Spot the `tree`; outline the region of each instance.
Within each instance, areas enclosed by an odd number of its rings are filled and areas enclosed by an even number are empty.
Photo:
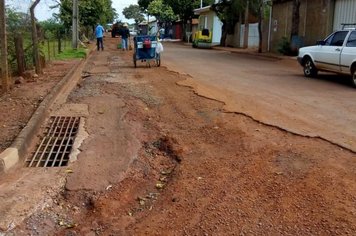
[[[41,27],[43,30],[43,31],[45,38],[49,39],[52,38],[56,38],[58,41],[58,52],[61,52],[61,39],[65,34],[66,29],[65,28],[63,24],[56,19],[55,18],[51,18],[51,19],[44,21],[40,22]]]
[[[194,14],[194,9],[200,8],[200,6],[201,0],[163,0],[163,2],[171,7],[176,15],[178,16],[178,19],[182,21],[183,25],[183,32],[185,32],[187,23],[192,20],[192,18],[196,17]],[[203,6],[209,5],[213,3],[215,1],[213,0],[203,0]],[[184,38],[185,34],[183,34]]]
[[[35,72],[38,74],[43,74],[40,62],[39,49],[37,32],[37,28],[35,16],[34,11],[40,0],[35,0],[31,6],[30,9],[31,18],[32,28],[32,33],[33,49],[33,53],[35,65]]]
[[[176,19],[176,15],[174,13],[172,8],[168,5],[164,4],[162,0],[155,0],[151,2],[148,7],[147,10],[149,14],[155,16],[158,21],[161,22],[170,22]]]
[[[7,25],[6,30],[7,28],[8,47],[7,51],[11,61],[12,58],[15,58],[15,49],[14,40],[12,40],[18,36],[27,37],[27,38],[31,37],[31,35],[29,29],[31,29],[31,22],[30,15],[26,13],[18,12],[14,9],[10,7],[6,7],[6,21]]]
[[[200,7],[201,0],[164,0],[164,1],[167,5],[171,6],[174,11],[175,14],[179,16],[180,20],[183,20],[184,25],[188,20],[189,20],[194,17],[194,9],[196,9]],[[215,1],[213,0],[203,0],[203,6],[211,5]]]
[[[132,4],[128,7],[124,8],[122,14],[128,19],[134,19],[136,24],[137,24],[143,21],[144,20],[144,16],[141,9],[139,5],[132,5]]]
[[[112,7],[112,0],[79,0],[79,15],[80,25],[86,27],[94,27],[96,23],[100,22],[104,24],[108,23],[112,23],[117,16],[116,10]],[[55,7],[59,7],[59,12],[56,16],[62,21],[66,28],[70,28],[72,23],[72,7],[73,3],[72,0],[58,0]]]
[[[266,1],[260,0],[220,0],[217,4],[213,4],[212,8],[217,14],[219,18],[223,23],[222,30],[222,37],[220,43],[223,47],[225,44],[227,34],[233,34],[236,23],[244,16],[245,20],[245,37],[244,44],[246,48],[248,44],[248,20],[250,15],[254,16],[258,18],[259,44],[259,52],[262,52],[262,25],[264,17],[264,4],[266,4]]]
[[[139,6],[143,11],[147,10],[147,9],[149,5],[153,0],[138,0],[138,4]]]
[[[163,0],[163,3],[171,7],[175,15],[178,16],[178,19],[182,20],[183,24],[183,31],[185,31],[187,22],[192,20],[191,19],[195,17],[194,13],[194,9],[196,9],[200,7],[201,0]],[[138,4],[141,8],[142,10],[146,10],[151,2],[153,2],[153,0],[138,0]],[[205,6],[210,5],[214,3],[214,0],[203,0],[203,6]]]
[[[7,49],[9,62],[9,67],[13,69],[17,68],[18,75],[22,75],[26,68],[26,65],[32,65],[33,61],[33,51],[24,51],[23,44],[24,40],[31,44],[30,40],[25,40],[31,38],[31,33],[29,29],[31,29],[31,19],[29,14],[16,11],[16,10],[10,7],[7,7],[6,10],[7,34],[8,41],[8,45]]]
[[[26,13],[19,12],[12,8],[8,7],[6,9],[6,18],[7,24],[8,34],[13,34],[16,32],[22,34],[28,31],[28,29],[31,25],[31,22],[30,15]]]
[[[220,45],[222,46],[226,46],[225,43],[227,35],[228,34],[233,34],[236,23],[239,21],[241,13],[242,15],[246,8],[246,1],[238,0],[221,0],[217,3],[212,5],[212,10],[214,10],[219,18],[223,24],[222,27],[222,36],[220,41]]]

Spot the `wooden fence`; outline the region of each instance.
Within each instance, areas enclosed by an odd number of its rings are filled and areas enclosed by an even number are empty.
[[[48,62],[56,59],[57,56],[64,51],[71,48],[71,40],[67,37],[62,38],[52,39],[45,39],[41,40],[39,45],[40,51],[40,57],[41,67],[45,67]],[[33,61],[26,59],[26,54],[32,54],[33,44],[28,45],[25,49],[24,44],[24,39],[22,35],[18,35],[14,37],[15,53],[15,57],[9,61],[11,65],[17,64],[12,68],[13,74],[22,75],[27,69],[31,69],[33,66]]]

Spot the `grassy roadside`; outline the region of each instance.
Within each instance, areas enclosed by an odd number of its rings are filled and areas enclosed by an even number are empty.
[[[86,49],[82,48],[78,48],[80,49],[67,49],[62,52],[61,53],[56,55],[55,59],[62,60],[77,58],[85,58],[87,54],[86,51]]]
[[[67,40],[63,40],[61,46],[61,51],[59,54],[58,49],[58,42],[56,41],[48,41],[42,44],[41,50],[47,61],[48,60],[62,60],[80,58],[85,58],[86,56],[86,49],[82,48],[76,49],[76,50],[71,48],[71,41]]]

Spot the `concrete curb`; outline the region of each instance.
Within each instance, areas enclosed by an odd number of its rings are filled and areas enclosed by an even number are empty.
[[[32,141],[35,137],[49,113],[49,109],[55,101],[57,97],[66,86],[66,85],[72,78],[76,71],[84,65],[89,55],[92,50],[89,49],[86,57],[77,62],[61,81],[57,83],[57,84],[45,98],[41,103],[34,113],[25,127],[20,133],[11,145],[11,146],[1,153],[0,154],[0,174],[5,173],[11,168],[15,166],[19,161],[23,160],[24,157],[30,146]]]
[[[236,54],[248,55],[253,56],[266,58],[280,60],[297,60],[297,57],[295,56],[285,56],[272,53],[262,52],[263,53],[258,53],[257,50],[239,49],[238,48],[226,47],[216,46],[216,45],[211,47],[212,50],[216,50],[228,52]],[[185,46],[192,47],[192,43],[188,43],[184,42],[185,43],[179,42],[177,42]]]
[[[231,53],[249,55],[258,57],[262,57],[267,58],[280,60],[285,59],[290,59],[290,57],[282,56],[276,54],[266,53],[260,53],[249,50],[242,50],[244,49],[237,50],[233,48],[229,49],[231,48],[225,47],[220,47],[216,46],[211,48],[215,50],[230,52]]]

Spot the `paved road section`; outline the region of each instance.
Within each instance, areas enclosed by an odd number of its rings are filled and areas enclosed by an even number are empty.
[[[166,43],[162,63],[170,69],[182,73],[189,74],[192,78],[183,83],[189,86],[193,86],[200,95],[212,98],[224,102],[226,111],[246,114],[254,119],[269,125],[273,125],[297,134],[313,137],[320,137],[343,147],[356,151],[356,105],[355,101],[356,95],[356,90],[348,85],[347,78],[331,74],[322,74],[316,79],[305,79],[301,68],[294,59],[283,59],[269,58],[240,53],[233,53],[215,50],[194,49],[180,44]]]

